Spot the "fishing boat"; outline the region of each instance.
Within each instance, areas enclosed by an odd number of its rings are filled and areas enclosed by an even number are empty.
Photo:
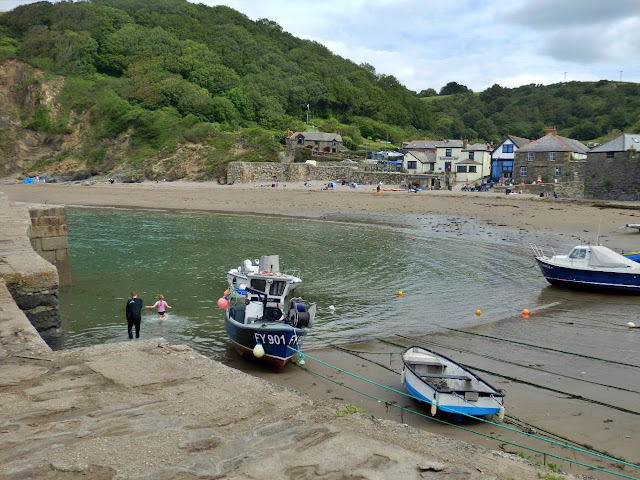
[[[504,415],[504,402],[505,392],[495,388],[469,369],[442,355],[425,348],[417,346],[413,346],[406,349],[402,354],[403,367],[401,379],[410,395],[419,400],[431,404],[431,415],[436,415],[438,410],[459,415],[480,416],[498,414],[501,420]]]
[[[228,335],[236,350],[241,356],[250,355],[269,365],[276,371],[280,371],[290,359],[297,355],[301,348],[303,340],[312,326],[316,310],[316,304],[308,304],[301,298],[294,296],[295,289],[303,284],[299,274],[280,272],[278,255],[261,256],[257,269],[244,272],[247,281],[230,289],[218,302],[219,307],[226,309],[225,324]]]
[[[606,247],[599,245],[580,245],[573,248],[569,254],[547,256],[539,246],[532,245],[535,258],[544,276],[549,283],[579,289],[588,289],[612,293],[633,293],[640,294],[640,264]]]

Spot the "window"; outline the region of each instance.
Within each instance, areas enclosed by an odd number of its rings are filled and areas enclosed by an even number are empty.
[[[502,148],[502,152],[505,153],[513,153],[514,149],[513,150],[514,145],[512,144],[504,144]]]
[[[475,159],[474,158],[474,156],[475,152],[469,152],[469,157],[467,157],[471,160]]]
[[[407,164],[407,168],[409,169],[413,169],[413,170],[417,169],[417,161],[408,161]]]
[[[557,160],[557,152],[549,152],[549,161],[554,162]]]
[[[569,258],[574,259],[582,259],[586,258],[587,249],[580,249],[576,248],[570,253]]]
[[[458,165],[457,168],[457,173],[466,173],[467,171],[467,166],[465,165]]]
[[[562,170],[563,170],[561,166],[556,166],[554,169],[554,176],[558,177],[562,176]]]
[[[528,167],[524,166],[521,166],[520,169],[520,176],[523,177],[527,177],[528,175]]]
[[[473,166],[469,166],[468,170],[470,174],[471,173],[475,173],[477,172],[477,168],[474,164]]]
[[[451,170],[451,162],[445,162],[445,171],[450,172]]]
[[[450,157],[452,156],[452,150],[451,148],[447,148],[445,151],[445,156]]]
[[[613,159],[615,155],[614,156],[614,152],[606,152],[606,158],[609,159]]]
[[[297,139],[297,143],[300,145],[304,143],[304,137],[300,136],[298,136]]]
[[[527,161],[534,161],[535,155],[534,157],[534,152],[528,152],[527,155]]]

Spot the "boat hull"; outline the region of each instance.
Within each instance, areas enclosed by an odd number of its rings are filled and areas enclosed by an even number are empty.
[[[450,394],[445,394],[439,393],[425,385],[421,380],[409,372],[406,375],[405,386],[408,393],[415,398],[432,405],[435,404],[438,410],[454,414],[459,414],[473,416],[479,416],[495,414],[499,414],[501,410],[501,406],[497,404],[495,400],[489,397],[481,398],[473,405],[469,405],[462,397]]]
[[[640,272],[634,272],[578,269],[564,266],[555,265],[537,256],[536,260],[544,277],[550,284],[579,289],[586,289],[614,293],[623,293],[640,294]]]
[[[249,355],[266,364],[277,371],[282,369],[298,352],[307,333],[307,328],[296,328],[281,322],[257,322],[250,324],[242,324],[236,321],[227,314],[225,320],[225,326],[229,337],[238,353],[242,356]],[[262,344],[265,354],[259,358],[255,357],[253,352],[257,342]]]

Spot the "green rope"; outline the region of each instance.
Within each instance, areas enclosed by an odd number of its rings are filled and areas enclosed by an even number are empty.
[[[307,367],[300,367],[310,372],[358,393],[389,405],[393,405],[404,410],[423,416],[427,418],[431,418],[445,424],[449,425],[498,441],[504,442],[539,453],[580,465],[634,480],[639,480],[635,477],[632,477],[611,471],[545,452],[541,451],[512,442],[501,439],[457,425],[427,416],[398,405],[387,402],[382,399],[358,390],[324,376],[311,370]],[[640,468],[640,465],[634,464],[608,456],[577,447],[569,445],[515,429],[478,417],[473,417],[486,423],[550,443],[577,451],[603,459],[635,468]],[[327,363],[293,348],[294,347],[288,347],[300,354],[300,358],[306,357],[328,367],[384,389],[418,400],[419,399],[409,394],[381,384]],[[459,414],[467,416],[464,412],[459,412]]]
[[[326,376],[312,370],[307,367],[299,367],[310,373],[355,392],[365,396],[395,407],[407,412],[415,414],[437,422],[476,434],[499,442],[504,443],[547,456],[600,471],[632,480],[638,480],[638,477],[633,477],[616,472],[563,457],[520,444],[479,432],[432,417],[399,405],[387,402],[379,398],[356,389],[345,384],[334,380]]]
[[[640,365],[636,365],[592,356],[556,349],[548,347],[544,347],[519,341],[506,339],[498,337],[467,331],[460,329],[452,328],[428,322],[430,325],[439,327],[447,330],[494,340],[519,345],[565,354],[614,364],[619,365],[640,368]]]

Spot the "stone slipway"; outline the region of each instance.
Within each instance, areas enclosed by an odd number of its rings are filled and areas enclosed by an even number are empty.
[[[342,406],[314,403],[307,396],[243,373],[198,354],[188,347],[167,345],[161,338],[54,352],[40,351],[38,358],[6,356],[0,369],[0,403],[3,407],[0,428],[0,479],[199,479],[203,478],[272,479],[536,479],[539,469],[513,457],[361,414],[338,416],[335,411]]]
[[[307,396],[241,372],[196,353],[188,347],[170,345],[161,339],[110,344],[55,352],[50,350],[15,304],[5,285],[0,286],[0,479],[155,479],[333,479],[537,479],[542,467],[536,467],[510,455],[486,449],[360,413],[338,416],[341,405],[311,401]]]

